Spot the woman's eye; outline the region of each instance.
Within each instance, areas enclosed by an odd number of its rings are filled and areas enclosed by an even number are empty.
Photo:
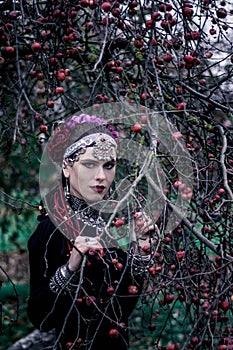
[[[86,163],[83,163],[84,166],[88,168],[93,168],[95,164],[90,162]]]
[[[104,168],[107,169],[112,169],[115,165],[115,163],[108,163],[104,165]]]

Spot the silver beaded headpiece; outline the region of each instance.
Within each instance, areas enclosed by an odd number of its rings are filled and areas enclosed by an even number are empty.
[[[99,160],[109,161],[113,159],[114,159],[114,149],[117,150],[117,144],[115,140],[110,136],[104,133],[95,133],[97,134],[92,134],[84,137],[76,142],[70,145],[66,150],[64,154],[64,159],[66,159],[76,152],[77,152],[82,149],[84,149],[88,147],[93,147],[93,156]]]

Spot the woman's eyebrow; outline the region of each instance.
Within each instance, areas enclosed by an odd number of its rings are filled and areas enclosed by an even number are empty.
[[[93,159],[85,158],[87,159],[80,160],[80,163],[91,162],[97,164],[100,162]],[[104,163],[104,165],[107,164],[114,164],[114,165],[116,164],[116,160],[115,159],[111,159],[113,160],[110,160]]]
[[[92,162],[97,163],[99,162],[93,159],[89,159],[87,158],[79,161],[82,162]]]
[[[110,160],[104,163],[104,165],[107,164],[116,164],[116,160],[115,159],[111,159],[113,160]]]

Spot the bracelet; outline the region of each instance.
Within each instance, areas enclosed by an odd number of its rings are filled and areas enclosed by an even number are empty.
[[[61,272],[62,276],[68,280],[73,276],[71,275],[74,275],[76,271],[72,271],[69,269],[68,262],[66,264],[60,267]]]
[[[139,275],[148,272],[149,267],[153,266],[153,261],[151,255],[144,256],[138,255],[132,254],[134,253],[129,253],[129,264],[132,270],[132,273],[135,275]]]
[[[79,277],[76,273],[78,271],[71,271],[68,267],[68,263],[67,263],[56,270],[55,274],[51,279],[49,285],[50,289],[55,293],[59,293],[62,289],[65,293],[65,291],[75,291],[75,290],[77,286],[76,282],[78,281]]]

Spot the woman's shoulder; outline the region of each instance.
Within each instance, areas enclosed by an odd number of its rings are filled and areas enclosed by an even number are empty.
[[[28,246],[29,248],[34,245],[36,244],[37,246],[42,244],[43,245],[50,240],[54,240],[56,241],[61,240],[63,236],[59,230],[58,231],[56,227],[48,216],[47,216],[40,220],[35,230],[29,238],[28,242]]]
[[[56,226],[53,223],[48,215],[46,216],[45,216],[41,219],[40,219],[35,232],[38,231],[43,230],[44,232],[44,230],[48,231],[52,231],[56,230]]]

